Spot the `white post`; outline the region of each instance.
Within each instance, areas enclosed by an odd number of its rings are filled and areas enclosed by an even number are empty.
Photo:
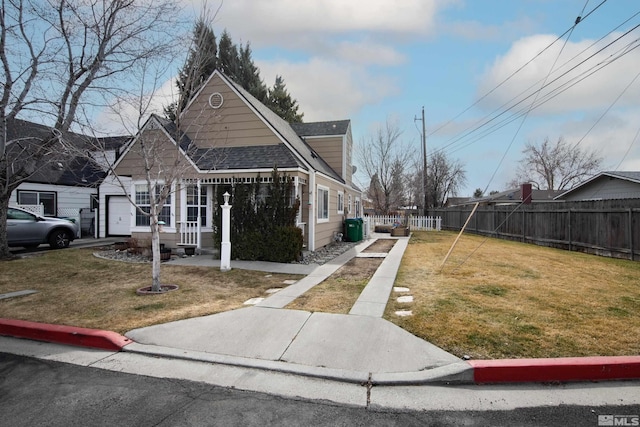
[[[230,194],[226,191],[223,196],[224,198],[224,203],[221,207],[222,211],[222,230],[221,253],[221,258],[220,271],[225,272],[231,270],[230,259],[231,252],[230,231],[230,210],[232,206],[228,204]]]

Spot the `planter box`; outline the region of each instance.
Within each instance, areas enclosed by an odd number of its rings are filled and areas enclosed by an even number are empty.
[[[405,236],[403,237],[409,236],[410,232],[410,228],[405,226],[400,226],[393,228],[391,231],[391,235],[396,237]]]

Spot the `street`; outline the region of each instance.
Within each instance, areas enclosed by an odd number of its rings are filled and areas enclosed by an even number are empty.
[[[491,426],[598,426],[598,414],[637,414],[640,410],[637,406],[595,407],[574,406],[540,407],[502,411],[392,411],[378,408],[368,409],[317,401],[293,399],[220,387],[193,381],[147,377],[9,354],[0,353],[0,410],[2,425],[13,426],[167,426],[236,425],[249,426],[260,425],[299,426],[331,425],[394,426],[440,426],[444,425]]]

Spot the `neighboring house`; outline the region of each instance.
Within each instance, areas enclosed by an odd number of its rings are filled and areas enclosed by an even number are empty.
[[[585,201],[598,200],[621,199],[640,199],[640,172],[628,172],[606,171],[600,173],[557,196],[555,200],[568,201]]]
[[[301,206],[296,223],[303,231],[305,245],[311,250],[327,245],[342,231],[344,218],[361,216],[361,191],[353,184],[351,163],[353,146],[350,120],[315,123],[289,124],[219,71],[215,71],[189,103],[180,116],[182,135],[176,142],[177,129],[174,123],[154,115],[145,124],[128,149],[116,163],[113,174],[100,186],[100,236],[133,236],[139,238],[150,237],[149,218],[138,213],[122,189],[122,183],[133,200],[144,201],[148,197],[145,176],[142,172],[142,159],[137,153],[137,145],[151,137],[177,154],[188,167],[176,183],[159,219],[164,222],[160,240],[168,247],[186,246],[213,247],[213,213],[223,201],[215,199],[219,186],[228,187],[234,178],[253,183],[259,175],[261,182],[269,182],[274,167],[293,179],[295,196],[300,198]]]
[[[98,186],[106,175],[105,168],[100,167],[85,157],[78,156],[70,159],[66,156],[63,162],[54,159],[39,166],[37,170],[25,181],[20,184],[11,194],[9,204],[15,206],[22,206],[33,210],[42,215],[56,217],[69,217],[79,222],[81,230],[85,235],[93,232],[93,226],[94,214],[98,199]],[[52,128],[24,120],[16,119],[8,122],[7,135],[7,141],[40,142],[50,137]],[[115,160],[121,147],[127,141],[128,137],[97,138],[105,148],[106,158]],[[67,137],[68,141],[81,146],[89,137],[71,132]]]
[[[511,189],[478,198],[459,198],[453,203],[445,204],[445,207],[450,207],[472,205],[479,203],[482,205],[506,205],[517,204],[523,202],[523,188],[527,188],[523,185],[518,188]],[[554,198],[559,195],[562,191],[552,190],[543,190],[531,189],[531,203],[544,203],[555,202]]]

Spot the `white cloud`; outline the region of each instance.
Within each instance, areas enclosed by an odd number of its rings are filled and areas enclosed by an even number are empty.
[[[288,0],[274,0],[266,2],[257,2],[253,0],[235,0],[224,3],[217,17],[218,24],[229,29],[234,34],[236,28],[242,28],[243,36],[256,43],[270,43],[276,40],[280,43],[291,41],[291,36],[310,34],[352,33],[362,31],[369,31],[396,34],[428,33],[432,28],[436,11],[442,5],[434,0],[407,0],[391,2],[384,0],[318,0],[310,1]]]
[[[506,80],[509,79],[486,98],[483,107],[494,108],[510,102],[516,97],[521,100],[523,91],[528,95],[539,89],[546,80],[550,87],[543,90],[537,98],[538,102],[547,99],[548,95],[558,94],[533,112],[536,114],[552,114],[600,109],[610,106],[618,95],[622,94],[636,73],[628,70],[640,70],[640,51],[632,51],[617,61],[611,63],[612,55],[616,55],[630,40],[626,39],[598,53],[596,52],[620,34],[610,36],[595,47],[592,40],[565,43],[561,40],[557,42],[515,75],[510,76],[548,46],[557,38],[553,35],[538,35],[524,38],[514,43],[511,48],[505,55],[498,57],[484,75],[478,89],[479,95],[489,92]],[[624,95],[616,105],[621,106],[640,105],[640,78]],[[523,102],[519,108],[527,108],[536,97],[532,96]],[[599,68],[605,64],[609,64],[600,70],[590,75],[592,68]],[[549,74],[555,62],[554,72]]]
[[[345,67],[342,63],[315,58],[306,62],[270,61],[257,61],[262,77],[270,87],[273,83],[276,75],[282,75],[285,69],[284,78],[287,89],[298,102],[300,109],[304,114],[304,121],[318,121],[351,118],[365,105],[377,103],[398,91],[395,81],[387,76],[374,75],[362,68],[356,67]]]

